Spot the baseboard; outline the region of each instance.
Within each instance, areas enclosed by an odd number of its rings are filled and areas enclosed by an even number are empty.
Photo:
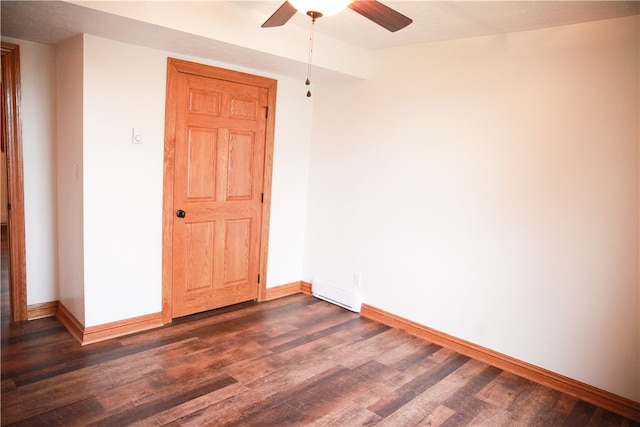
[[[85,345],[114,338],[163,326],[162,317],[162,313],[154,313],[137,317],[85,328],[62,303],[58,303],[56,315],[60,321],[81,345]]]
[[[310,295],[312,294],[312,287],[311,283],[303,282],[303,281],[301,282],[300,291],[303,293]]]
[[[29,305],[27,307],[27,320],[34,320],[48,317],[52,317],[56,315],[58,305],[58,301],[51,301],[53,302],[48,302]]]
[[[296,294],[301,292],[301,281],[297,281],[286,284],[268,288],[266,290],[266,296],[265,300],[271,300],[288,296]]]
[[[430,328],[369,305],[362,304],[361,315],[391,327],[396,328],[429,341],[504,370],[588,402],[605,409],[636,421],[640,421],[640,403],[550,371],[486,348]]]
[[[297,294],[298,293],[302,293],[306,294],[311,295],[311,284],[303,281],[298,281],[290,283],[269,288],[266,289],[266,296],[265,301]]]
[[[162,313],[158,312],[133,318],[85,328],[83,339],[83,345],[131,334],[148,330],[163,326]]]
[[[58,319],[73,337],[81,344],[83,344],[84,327],[81,322],[77,320],[73,314],[61,303],[59,302],[57,306],[56,316]]]

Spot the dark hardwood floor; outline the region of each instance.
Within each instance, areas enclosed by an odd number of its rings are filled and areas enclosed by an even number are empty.
[[[263,303],[249,303],[179,319],[168,327],[81,347],[54,317],[10,325],[8,315],[6,245],[2,248],[2,339],[1,424],[28,426],[267,426],[312,425],[352,426],[369,425],[394,426],[432,425],[539,426],[627,426],[639,424],[584,402],[337,307],[302,294]]]

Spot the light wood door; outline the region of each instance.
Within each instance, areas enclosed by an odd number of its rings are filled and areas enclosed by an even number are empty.
[[[181,72],[177,74],[175,85],[175,135],[174,156],[172,242],[172,318],[252,300],[257,300],[259,292],[265,155],[269,98],[269,89],[255,85]]]

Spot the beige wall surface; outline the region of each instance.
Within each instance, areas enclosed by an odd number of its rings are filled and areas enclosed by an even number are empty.
[[[369,80],[355,83],[329,83],[317,86],[315,93],[305,257],[304,280],[320,279],[344,287],[353,287],[357,274],[366,303],[436,329],[635,400],[640,400],[640,326],[638,260],[639,175],[638,16],[527,32],[394,48],[373,52]]]

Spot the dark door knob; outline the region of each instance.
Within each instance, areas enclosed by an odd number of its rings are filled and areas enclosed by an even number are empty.
[[[176,213],[177,217],[182,218],[184,218],[186,216],[186,212],[182,210],[177,210]]]

